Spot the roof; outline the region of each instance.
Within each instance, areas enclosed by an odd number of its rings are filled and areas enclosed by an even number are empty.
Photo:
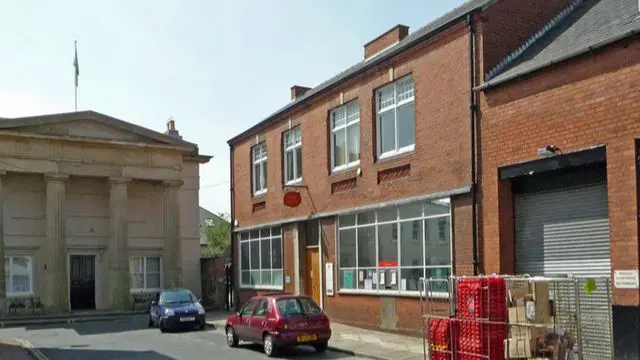
[[[214,219],[219,220],[226,221],[226,220],[210,211],[202,207],[199,207],[200,216],[200,220],[201,224],[205,219]]]
[[[470,0],[410,34],[401,41],[377,54],[354,65],[313,88],[300,97],[274,112],[265,119],[227,141],[230,146],[239,140],[244,138],[261,128],[275,121],[279,120],[279,117],[299,106],[308,102],[312,99],[326,91],[331,89],[340,84],[361,73],[374,67],[400,53],[434,36],[465,18],[470,13],[483,10],[499,0]]]
[[[485,89],[517,78],[607,45],[640,32],[640,14],[638,10],[638,0],[578,0],[576,8],[557,24],[550,23],[551,27],[541,36],[529,44],[525,51],[514,57],[505,67],[478,88]]]

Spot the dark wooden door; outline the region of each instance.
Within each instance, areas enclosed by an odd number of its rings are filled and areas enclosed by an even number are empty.
[[[72,310],[91,309],[95,309],[95,256],[91,255],[72,255],[70,258],[70,301]]]

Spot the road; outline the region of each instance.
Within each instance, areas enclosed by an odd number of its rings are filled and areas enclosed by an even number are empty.
[[[0,337],[9,338],[21,338],[29,341],[37,347],[51,360],[173,360],[226,359],[249,360],[266,358],[259,345],[241,343],[237,349],[231,349],[226,344],[222,330],[211,329],[204,331],[178,332],[163,334],[157,329],[149,329],[146,325],[146,317],[137,316],[127,320],[32,326],[24,327],[0,329]],[[284,351],[277,356],[282,359],[335,359],[356,360],[361,358],[330,351],[324,354],[316,354],[312,348],[297,348]]]

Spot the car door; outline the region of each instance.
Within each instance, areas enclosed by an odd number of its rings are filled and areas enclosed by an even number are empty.
[[[249,333],[251,318],[254,309],[258,299],[254,298],[254,299],[249,300],[241,310],[240,313],[240,318],[235,330],[237,335],[243,339],[249,339],[250,334]]]
[[[255,341],[262,341],[262,333],[266,326],[266,322],[268,310],[268,299],[263,298],[259,300],[256,306],[253,314],[250,321],[250,327],[248,333],[250,340]]]

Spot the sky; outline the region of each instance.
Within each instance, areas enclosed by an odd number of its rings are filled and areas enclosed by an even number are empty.
[[[171,116],[184,139],[199,144],[200,153],[214,156],[210,162],[201,166],[200,206],[217,213],[229,211],[229,151],[227,140],[263,119],[290,101],[290,87],[294,85],[313,87],[341,71],[362,60],[364,44],[397,24],[408,25],[412,32],[464,2],[460,0],[435,1],[431,0],[326,0],[322,1],[300,0],[187,0],[97,0],[26,0],[1,2],[0,11],[0,117],[15,117],[74,111],[74,43],[77,39],[79,65],[78,110],[93,110],[161,132],[166,131],[166,123]]]

